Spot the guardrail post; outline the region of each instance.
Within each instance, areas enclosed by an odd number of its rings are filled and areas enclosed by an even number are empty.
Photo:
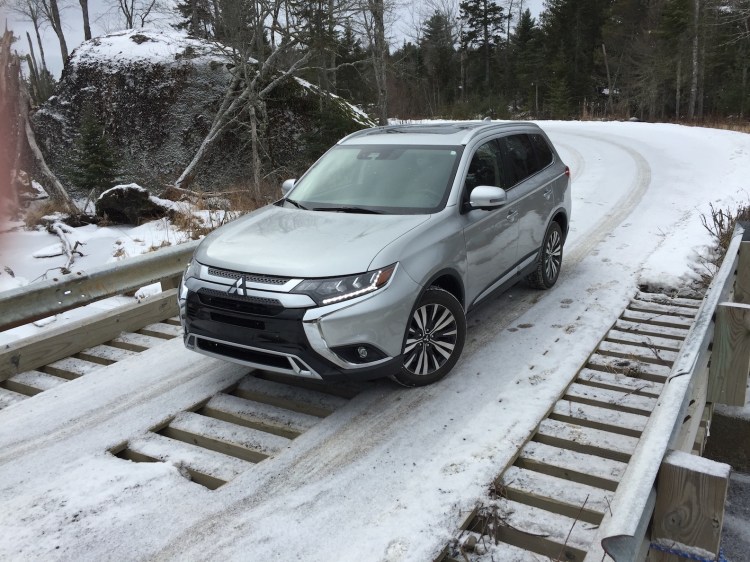
[[[724,508],[731,469],[729,465],[717,462],[680,451],[670,451],[665,456],[660,468],[657,483],[657,493],[651,537],[652,543],[673,552],[669,553],[652,548],[649,554],[649,562],[662,562],[694,559],[684,554],[715,560],[719,557]]]
[[[718,304],[716,311],[716,321],[709,377],[709,391],[706,401],[734,406],[744,406],[746,401],[746,390],[750,368],[750,304],[726,303]]]
[[[750,241],[745,241],[745,237],[743,234],[743,240],[740,246],[736,279],[734,289],[734,301],[738,303],[750,304]],[[750,234],[750,229],[746,229],[745,234]]]

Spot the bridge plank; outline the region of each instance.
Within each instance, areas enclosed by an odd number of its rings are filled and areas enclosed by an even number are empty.
[[[688,329],[692,326],[694,318],[690,317],[673,315],[661,312],[643,312],[626,309],[621,316],[623,320],[660,326],[684,329]]]
[[[612,329],[606,335],[605,340],[610,342],[635,345],[639,345],[660,350],[679,351],[682,346],[682,340],[673,339],[627,332],[616,329]]]
[[[552,446],[542,443],[531,441],[523,447],[516,462],[517,466],[588,485],[614,491],[628,464],[623,462]]]
[[[11,405],[24,400],[29,397],[11,390],[9,390],[0,386],[0,410],[4,409]]]
[[[111,346],[138,352],[144,351],[164,342],[163,338],[158,338],[134,332],[123,332],[121,335],[105,343]]]
[[[505,499],[497,501],[496,525],[495,536],[500,540],[521,548],[557,559],[575,562],[582,561],[589,546],[594,537],[597,526],[569,517],[548,512],[542,509]]]
[[[619,343],[608,341],[602,341],[597,350],[601,354],[613,357],[627,358],[628,359],[632,358],[641,361],[662,365],[671,366],[677,357],[677,352],[662,349],[652,348],[640,344],[624,343]]]
[[[668,295],[656,293],[646,293],[638,291],[633,299],[641,301],[659,303],[657,304],[673,305],[697,309],[702,305],[703,300],[701,299],[685,297],[673,297]]]
[[[571,401],[586,404],[612,409],[622,412],[626,412],[648,416],[653,410],[657,402],[656,398],[639,395],[628,392],[623,392],[574,383],[568,387],[565,393],[564,398]]]
[[[605,371],[612,373],[620,373],[625,374],[631,377],[662,383],[667,379],[671,371],[670,367],[662,365],[658,365],[632,359],[614,357],[610,357],[598,354],[595,354],[590,357],[586,367],[593,369]]]
[[[142,334],[165,339],[171,339],[182,335],[182,327],[162,322],[156,322],[143,327],[138,332]]]
[[[70,380],[77,378],[102,367],[102,365],[94,363],[73,357],[69,357],[50,363],[39,368],[40,371]]]
[[[640,311],[650,313],[664,314],[692,318],[697,314],[697,309],[691,307],[687,307],[671,304],[664,304],[652,302],[645,302],[637,300],[632,300],[628,306],[629,310]]]
[[[4,382],[4,387],[8,389],[28,396],[32,396],[44,391],[54,388],[68,381],[66,379],[38,371],[28,371],[11,377]]]
[[[615,493],[594,487],[560,478],[539,472],[531,471],[515,466],[511,466],[503,474],[499,480],[502,495],[511,500],[526,504],[569,517],[578,518],[593,524],[598,524],[601,520],[602,515],[607,511]]]
[[[559,400],[555,405],[550,415],[554,419],[597,429],[638,437],[645,427],[648,417],[644,416],[581,403],[572,402],[567,400]]]
[[[645,323],[638,321],[633,321],[622,319],[618,319],[613,326],[617,330],[645,335],[669,338],[679,340],[681,343],[687,335],[688,329],[684,327],[663,326]]]
[[[587,384],[593,386],[637,394],[646,396],[657,397],[659,396],[663,387],[662,383],[651,381],[629,376],[622,373],[613,373],[588,369],[582,369],[579,373],[576,381],[581,384]]]
[[[138,355],[138,352],[123,349],[116,347],[104,344],[84,349],[75,356],[79,358],[104,365],[109,365],[122,360]]]
[[[254,429],[237,425],[191,412],[180,412],[160,434],[220,452],[251,462],[259,462],[277,453],[289,444],[289,439]]]
[[[189,467],[195,471],[226,482],[251,468],[252,464],[231,456],[149,432],[127,443],[127,449],[158,461],[169,462],[176,465]]]
[[[245,399],[236,396],[220,393],[211,398],[207,404],[198,413],[208,416],[283,436],[291,439],[303,433],[321,421],[319,417]]]
[[[580,452],[617,460],[626,463],[635,449],[638,439],[633,437],[553,419],[547,418],[541,422],[534,440],[550,445],[565,448]]]

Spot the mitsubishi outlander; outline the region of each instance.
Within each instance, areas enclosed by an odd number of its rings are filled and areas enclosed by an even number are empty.
[[[405,386],[422,386],[443,378],[457,363],[465,341],[467,312],[490,296],[524,279],[534,288],[549,289],[558,280],[571,213],[570,173],[541,128],[531,123],[501,123],[484,121],[377,127],[350,134],[323,155],[299,180],[287,180],[282,187],[282,198],[212,232],[199,245],[180,285],[179,303],[186,347],[199,353],[266,370],[323,380],[360,379],[390,376]]]

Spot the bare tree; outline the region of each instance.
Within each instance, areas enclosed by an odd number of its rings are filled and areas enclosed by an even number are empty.
[[[38,0],[40,11],[44,19],[50,26],[57,37],[59,43],[63,65],[67,65],[67,61],[69,53],[65,37],[60,14],[60,7],[57,0]]]
[[[124,18],[124,23],[126,28],[131,29],[137,27],[143,27],[147,22],[152,14],[161,8],[160,3],[156,0],[117,0],[117,8]],[[88,1],[86,0],[79,0],[82,2]]]
[[[40,29],[45,20],[40,5],[40,0],[16,0],[8,3],[8,8],[25,19],[32,23],[34,29],[36,42],[39,49],[42,70],[47,68],[43,44],[41,38],[41,34]]]
[[[27,154],[32,161],[45,187],[52,197],[70,212],[77,212],[76,207],[61,183],[48,167],[42,153],[37,144],[29,119],[30,97],[24,81],[21,77],[21,65],[19,56],[10,52],[10,46],[13,40],[12,32],[6,31],[0,42],[0,132],[4,141],[14,145],[15,152],[10,159],[8,153],[0,159],[0,167],[9,167],[11,173],[18,168],[22,158],[22,153]],[[0,186],[5,187],[8,179],[3,169]],[[13,122],[11,116],[16,117]]]
[[[83,23],[84,29],[84,39],[89,41],[92,37],[89,18],[88,0],[79,0],[82,12]]]
[[[261,136],[258,129],[265,119],[265,102],[276,87],[303,69],[312,56],[310,50],[300,48],[302,38],[301,23],[296,12],[288,6],[283,6],[284,20],[283,25],[271,27],[282,10],[282,0],[266,0],[252,3],[248,11],[247,3],[234,3],[232,11],[222,12],[216,26],[223,44],[216,47],[223,49],[230,62],[231,79],[223,100],[215,115],[208,133],[185,169],[174,184],[179,188],[187,188],[195,177],[199,165],[228,128],[237,123],[243,112],[249,116],[251,132],[251,150],[253,166],[253,185],[255,198],[260,200],[260,174],[261,170],[260,153]],[[276,34],[275,48],[271,49],[263,42],[267,34]]]

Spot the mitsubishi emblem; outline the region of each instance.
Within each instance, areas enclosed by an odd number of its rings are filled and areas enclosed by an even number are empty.
[[[228,294],[242,296],[246,296],[247,287],[246,284],[246,280],[244,276],[240,276],[230,288],[229,287]]]

